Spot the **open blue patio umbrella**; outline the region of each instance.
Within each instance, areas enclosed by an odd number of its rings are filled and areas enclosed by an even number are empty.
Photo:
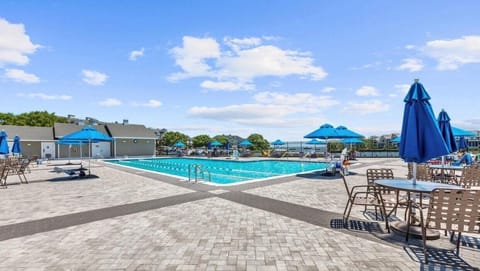
[[[283,145],[286,143],[282,141],[283,140],[278,139],[272,142],[270,143],[275,146]]]
[[[327,153],[328,151],[328,139],[342,138],[346,138],[345,135],[339,134],[338,130],[335,128],[330,124],[327,123],[322,125],[321,124],[320,128],[304,136],[304,138],[315,138],[324,139],[326,140],[327,148]]]
[[[392,140],[391,139],[391,143],[400,143],[401,140],[401,136],[399,136],[397,137]]]
[[[462,136],[459,138],[458,145],[458,149],[461,150],[466,150],[468,147],[468,141],[464,138],[466,137]]]
[[[353,131],[348,129],[347,127],[343,126],[340,126],[336,127],[336,129],[337,132],[341,139],[342,138],[363,138],[364,136]]]
[[[399,156],[406,162],[413,162],[413,184],[416,184],[416,164],[425,162],[433,158],[449,154],[449,150],[443,138],[429,101],[431,98],[423,86],[417,78],[404,99],[405,104],[404,111],[400,144],[399,145]]]
[[[176,147],[180,147],[181,148],[187,146],[181,141],[176,142],[173,146]]]
[[[12,153],[15,154],[20,154],[22,152],[20,142],[20,137],[17,135],[15,135],[12,148]]]
[[[211,146],[216,147],[222,146],[223,144],[216,140],[212,142],[210,142],[210,144]]]
[[[468,137],[472,137],[476,136],[476,134],[472,132],[465,130],[452,126],[451,125],[453,135],[456,137],[462,137],[460,136]]]
[[[306,144],[313,145],[314,145],[314,150],[316,153],[316,146],[319,145],[323,145],[327,143],[324,141],[319,140],[315,138],[316,139],[309,140],[311,141],[306,142]]]
[[[93,127],[93,126],[89,125],[84,127],[80,130],[66,135],[61,138],[60,141],[65,143],[72,142],[83,143],[87,143],[89,144],[98,142],[103,141],[113,141],[113,138],[97,130]],[[89,176],[90,174],[90,164],[91,156],[90,149],[92,148],[89,148],[89,166],[88,164]]]
[[[6,134],[5,130],[1,130],[3,131],[0,131],[0,154],[8,154],[9,152],[9,148],[7,140],[7,132]]]
[[[244,140],[240,142],[239,145],[239,146],[244,147],[252,146],[252,143],[248,140]]]

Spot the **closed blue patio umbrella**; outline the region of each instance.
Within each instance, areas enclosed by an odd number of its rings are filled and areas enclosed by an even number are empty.
[[[20,138],[17,134],[14,138],[14,140],[12,148],[12,153],[15,154],[20,154],[22,152],[20,142]]]
[[[7,132],[6,134],[5,130],[1,130],[3,131],[0,131],[0,154],[7,154],[9,153],[9,149],[7,139]]]
[[[458,145],[458,149],[461,150],[466,150],[468,147],[468,143],[464,136],[462,136],[459,138]]]
[[[433,158],[449,154],[449,150],[443,138],[437,122],[434,115],[430,102],[430,96],[421,84],[420,84],[417,78],[404,99],[405,104],[404,111],[400,144],[399,145],[399,156],[406,162],[413,162],[413,183],[416,184],[416,164],[425,162]]]
[[[445,110],[441,109],[443,110],[439,113],[438,120],[438,124],[443,138],[448,148],[450,153],[457,151],[457,147],[455,142],[455,138],[453,134],[451,125],[450,124],[450,118]]]

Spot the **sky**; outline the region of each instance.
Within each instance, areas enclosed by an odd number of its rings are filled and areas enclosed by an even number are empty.
[[[417,77],[431,96],[431,103],[436,116],[442,108],[448,113],[454,126],[470,130],[480,130],[480,116],[478,112],[480,76],[480,1],[310,1],[302,0],[268,1],[264,0],[198,1],[69,1],[1,0],[0,5],[0,112],[17,114],[39,110],[47,110],[61,116],[74,115],[78,118],[89,117],[108,122],[122,121],[185,133],[189,136],[231,134],[246,137],[257,132],[269,140],[299,141],[326,122],[334,126],[342,125],[365,136],[399,133],[401,129],[405,94]]]

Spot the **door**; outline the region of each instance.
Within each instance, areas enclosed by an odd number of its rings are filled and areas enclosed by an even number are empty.
[[[110,142],[100,142],[96,143],[93,143],[92,146],[92,154],[93,158],[100,158],[111,157],[110,146],[111,145]]]
[[[55,143],[53,142],[41,142],[41,147],[42,151],[41,158],[50,160],[51,159],[55,159]]]

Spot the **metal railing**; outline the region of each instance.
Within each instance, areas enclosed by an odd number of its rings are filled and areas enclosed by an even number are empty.
[[[188,169],[188,180],[191,181],[192,179],[192,174],[193,172],[195,184],[197,182],[199,178],[207,181],[211,182],[211,173],[206,169],[201,167],[201,165],[197,164],[189,164]],[[207,174],[208,175],[208,179],[205,179],[205,174]],[[192,169],[193,167],[193,171]]]

